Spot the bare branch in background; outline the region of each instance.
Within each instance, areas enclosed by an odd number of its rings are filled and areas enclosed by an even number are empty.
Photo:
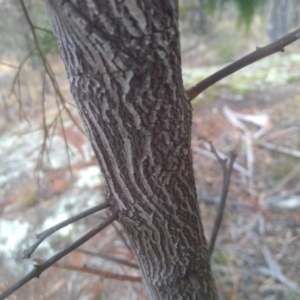
[[[2,62],[0,62],[0,65],[6,66],[11,68],[18,69],[19,67],[20,66],[16,66],[8,63]]]
[[[228,192],[230,183],[230,179],[233,168],[233,164],[237,156],[235,153],[231,152],[229,164],[227,169],[226,162],[221,159],[219,161],[222,167],[223,173],[223,180],[222,191],[216,219],[214,225],[213,232],[210,241],[209,245],[209,249],[210,255],[212,254],[214,247],[218,234],[222,221]]]
[[[34,27],[33,25],[34,29],[45,32],[49,34],[54,36],[53,32],[51,30],[44,28],[34,25]]]
[[[223,176],[223,181],[222,190],[221,194],[220,201],[216,218],[214,225],[213,232],[210,240],[209,247],[209,252],[211,256],[214,248],[214,247],[218,234],[222,221],[228,192],[230,183],[230,179],[233,168],[233,165],[235,160],[237,156],[235,153],[231,152],[230,157],[229,164],[227,168],[227,158],[223,159],[221,158],[211,142],[209,142],[206,138],[200,137],[209,144],[211,149],[211,152],[213,152],[222,168]]]
[[[21,102],[20,87],[20,74],[22,70],[22,69],[27,61],[36,49],[37,48],[34,48],[27,54],[21,62],[19,66],[17,67],[17,71],[12,82],[12,83],[8,97],[9,99],[13,93],[14,94],[16,98],[19,105],[20,114],[22,112],[27,121],[29,122],[29,120],[23,107],[22,100]],[[17,87],[17,92],[16,89],[16,85]],[[10,67],[14,67],[12,66],[10,65]]]
[[[262,147],[275,151],[285,154],[295,157],[300,158],[300,151],[296,150],[281,146],[266,142],[258,142],[257,144],[261,147]]]
[[[83,272],[100,276],[103,278],[113,279],[123,281],[140,282],[142,281],[141,277],[132,276],[128,275],[117,274],[101,270],[91,268],[85,265],[81,267],[67,264],[60,263],[56,263],[52,266],[59,268],[69,270],[81,272]],[[39,259],[34,260],[40,263],[43,263],[43,260]]]
[[[86,242],[116,220],[117,220],[118,216],[117,214],[113,214],[103,222],[98,225],[91,230],[86,234],[73,243],[65,249],[59,252],[55,255],[41,264],[35,265],[33,270],[26,275],[20,280],[2,293],[0,296],[0,300],[4,300],[5,299],[16,291],[23,286],[32,279],[37,278],[47,269],[59,260]]]
[[[300,38],[300,28],[286,35],[274,42],[264,47],[259,47],[253,52],[236,61],[213,74],[186,91],[188,97],[191,102],[195,98],[206,89],[222,79],[247,66],[261,59],[271,55],[277,52],[284,52],[284,47],[296,41]]]
[[[82,249],[78,249],[74,251],[78,252],[83,253],[91,256],[98,257],[102,258],[106,260],[116,262],[116,263],[124,265],[132,268],[139,269],[139,268],[138,264],[122,259],[111,256],[105,254],[99,253],[97,253],[90,251]]]
[[[38,161],[37,164],[36,169],[39,170],[42,166],[45,153],[48,154],[47,149],[47,141],[49,137],[49,129],[51,128],[48,128],[46,118],[45,99],[46,79],[46,77],[44,73],[42,75],[42,93],[41,91],[42,97],[41,105],[42,107],[42,122],[43,128],[42,126],[43,134],[43,142],[41,147],[39,156],[37,160]]]
[[[269,248],[264,242],[261,246],[265,261],[266,262],[268,267],[267,268],[263,267],[259,267],[259,272],[264,275],[272,277],[291,290],[298,295],[300,295],[300,286],[299,286],[294,282],[287,278],[282,272],[280,267],[276,261],[275,261]]]
[[[273,257],[272,253],[266,242],[265,237],[265,220],[262,214],[260,214],[259,221],[259,229],[258,227],[259,236],[256,236],[256,232],[252,235],[255,237],[256,243],[260,248],[263,254],[265,262],[268,267],[259,267],[258,272],[265,275],[273,278],[292,291],[298,295],[300,295],[300,286],[295,282],[286,277],[282,271],[280,266]]]
[[[11,67],[16,68],[18,69],[17,73],[16,73],[12,82],[12,83],[9,95],[8,97],[10,97],[13,93],[16,82],[20,75],[20,73],[23,67],[27,61],[36,49],[37,48],[35,48],[31,50],[24,58],[21,62],[19,66],[18,67],[14,67],[10,65]],[[3,64],[5,63],[0,63]]]
[[[41,30],[41,29],[36,27],[31,20],[28,12],[23,0],[19,0],[20,3],[26,20],[29,26],[34,40],[35,46],[41,58],[44,69],[50,80],[53,88],[60,101],[61,105],[62,103],[63,108],[72,121],[83,134],[85,134],[84,130],[81,127],[74,118],[71,112],[67,106],[66,104],[67,102],[65,98],[62,93],[53,71],[50,64],[47,59],[41,47],[36,34],[36,29]]]
[[[96,206],[69,218],[66,220],[52,227],[41,233],[35,236],[39,239],[34,244],[23,252],[23,258],[30,258],[32,254],[41,243],[42,241],[55,232],[61,229],[62,228],[67,226],[77,221],[94,213],[109,207],[111,205],[107,203],[103,203],[103,204]]]
[[[207,150],[196,146],[195,145],[192,149],[194,152],[200,155],[213,159],[213,160],[217,160],[217,159],[214,154]],[[248,170],[241,165],[234,161],[233,168],[234,169],[240,173],[241,175],[247,177],[245,178],[249,178],[251,174],[250,174]],[[227,158],[227,156],[219,151],[217,151],[218,155],[223,159]]]

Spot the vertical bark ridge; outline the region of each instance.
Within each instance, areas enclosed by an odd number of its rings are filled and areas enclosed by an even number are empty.
[[[71,86],[71,90],[95,153],[107,182],[108,196],[113,211],[119,213],[119,219],[128,235],[142,270],[151,299],[216,299],[216,292],[210,269],[210,263],[197,202],[190,147],[192,110],[182,86],[177,4],[176,0],[127,0],[123,1],[111,0],[44,0],[49,13]]]

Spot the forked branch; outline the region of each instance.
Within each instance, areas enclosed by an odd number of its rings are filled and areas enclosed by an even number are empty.
[[[113,214],[104,221],[95,227],[86,234],[73,243],[65,249],[59,252],[55,255],[41,264],[36,264],[33,270],[26,275],[20,280],[3,292],[0,296],[0,300],[4,300],[5,299],[16,291],[23,286],[32,279],[37,278],[47,269],[59,260],[80,246],[86,242],[105,228],[116,220],[117,220],[118,216],[117,214]]]
[[[232,173],[233,167],[234,162],[237,156],[235,153],[231,152],[228,167],[227,166],[227,158],[223,159],[220,156],[217,151],[214,147],[212,143],[210,142],[209,142],[206,138],[200,137],[209,144],[211,149],[211,152],[213,152],[222,168],[223,177],[223,181],[221,194],[220,201],[217,214],[215,221],[213,230],[209,245],[209,252],[211,256],[212,254],[218,234],[222,221],[228,193],[229,189],[230,182],[230,178]]]
[[[76,215],[67,219],[64,221],[54,226],[39,234],[36,234],[37,239],[38,239],[32,246],[27,249],[23,251],[23,258],[30,258],[32,254],[41,243],[42,241],[55,232],[66,226],[94,213],[109,207],[111,205],[107,203],[103,203],[103,204],[96,206]]]

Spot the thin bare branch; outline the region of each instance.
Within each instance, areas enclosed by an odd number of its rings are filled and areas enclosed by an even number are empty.
[[[214,160],[218,160],[217,159],[214,154],[207,150],[197,146],[192,147],[192,149],[194,152],[200,155],[210,158]],[[233,168],[244,176],[248,178],[250,177],[250,174],[248,170],[241,165],[236,162],[235,162],[233,166]],[[226,155],[218,151],[218,155],[222,158],[226,159]]]
[[[42,75],[42,83],[43,81],[42,88],[42,99],[41,103],[42,109],[42,119],[44,134],[44,140],[46,140],[47,139],[49,134],[47,126],[46,117],[45,99],[46,95],[46,78],[44,72]]]
[[[261,267],[259,268],[259,272],[265,275],[272,277],[277,280],[282,284],[284,285],[298,295],[300,295],[300,286],[299,286],[294,282],[287,278],[282,272],[280,267],[274,259],[270,250],[264,242],[261,246],[265,261],[267,263],[268,267],[268,268]]]
[[[236,208],[246,208],[250,210],[253,209],[253,205],[247,202],[240,202],[227,200],[226,203],[227,207]],[[201,201],[202,201],[207,204],[212,205],[218,205],[220,204],[220,200],[214,199],[213,198],[201,197]]]
[[[300,151],[291,149],[286,147],[281,146],[266,142],[258,142],[258,145],[265,148],[275,151],[285,154],[290,155],[295,157],[300,158]]]
[[[95,227],[86,234],[73,243],[65,249],[59,252],[55,255],[41,264],[35,265],[33,270],[26,275],[20,280],[3,292],[0,296],[0,300],[4,300],[5,299],[27,283],[34,278],[39,278],[40,275],[47,269],[59,260],[83,244],[101,231],[116,220],[117,220],[118,216],[116,213],[107,218],[106,220]]]
[[[208,77],[186,91],[188,97],[191,102],[195,98],[206,89],[222,79],[235,72],[261,59],[271,55],[277,52],[284,52],[284,47],[294,42],[300,38],[300,28],[286,35],[274,42],[264,47],[257,47],[255,51],[249,54],[227,66]]]
[[[23,59],[20,64],[17,68],[18,69],[16,74],[15,75],[13,80],[12,83],[9,95],[8,97],[10,97],[13,93],[15,84],[18,79],[20,75],[20,73],[24,65],[30,57],[32,54],[36,49],[37,48],[35,48],[31,50]]]
[[[55,232],[66,226],[94,213],[109,207],[111,205],[107,203],[104,203],[89,209],[74,216],[69,218],[62,222],[54,226],[39,234],[36,234],[37,239],[38,239],[32,246],[27,249],[23,251],[23,258],[30,258],[32,254],[41,243],[42,241]]]
[[[213,152],[222,168],[223,176],[223,182],[221,196],[217,214],[212,234],[209,245],[209,252],[211,256],[212,254],[218,234],[222,221],[228,192],[230,183],[230,179],[233,168],[233,165],[235,160],[237,156],[235,153],[231,152],[230,157],[229,164],[227,168],[227,158],[224,159],[220,157],[218,153],[211,142],[210,142],[206,139],[202,137],[200,138],[204,140],[210,145],[211,151],[212,152]]]
[[[258,270],[260,273],[271,277],[275,279],[300,296],[300,286],[295,282],[286,277],[283,273],[279,264],[274,259],[270,249],[267,244],[265,240],[265,219],[261,213],[258,222],[259,220],[259,231],[258,229],[259,236],[256,235],[256,233],[253,233],[253,237],[255,237],[254,242],[259,246],[262,251],[267,267],[259,267]]]
[[[42,120],[43,128],[42,126],[43,134],[43,141],[37,161],[37,164],[36,168],[38,171],[41,167],[42,166],[45,153],[47,154],[47,142],[49,135],[49,131],[47,125],[46,118],[45,99],[46,81],[46,77],[44,72],[42,75],[41,73],[42,81],[42,90],[41,94],[42,98],[41,104],[42,110]]]
[[[69,109],[66,105],[66,101],[59,87],[59,85],[54,75],[54,73],[40,45],[36,34],[36,30],[35,26],[30,18],[26,7],[24,3],[24,0],[19,0],[20,3],[26,20],[30,28],[34,41],[36,48],[41,58],[45,71],[49,78],[53,88],[60,101],[67,113],[70,118],[73,122],[84,135],[85,133],[81,126],[77,123]]]
[[[46,129],[48,133],[47,137],[49,142],[47,146],[47,140],[45,140],[45,135],[44,135],[42,147],[39,154],[36,165],[35,170],[38,171],[40,170],[43,164],[44,155],[46,152],[47,156],[47,157],[49,161],[49,156],[48,149],[51,149],[52,143],[55,136],[56,128],[59,120],[59,116],[62,112],[64,109],[65,108],[60,108],[59,107],[58,112],[51,122],[47,127],[47,129]],[[40,180],[39,175],[39,173],[37,177],[39,183]],[[40,129],[44,131],[45,131],[45,128],[44,127]],[[46,146],[46,151],[45,151],[42,149]]]
[[[0,65],[6,66],[11,68],[18,69],[19,69],[19,66],[16,66],[8,63],[2,62],[0,62]]]
[[[297,126],[293,126],[284,128],[275,132],[273,132],[267,135],[265,135],[264,140],[266,140],[268,141],[276,139],[282,136],[287,136],[285,135],[291,134],[295,132],[299,131],[300,127],[299,125]]]
[[[49,34],[54,36],[53,32],[51,30],[44,28],[34,25],[34,27],[33,25],[34,29],[45,32]]]
[[[123,281],[140,282],[142,281],[141,277],[126,275],[117,274],[101,270],[91,268],[85,265],[81,267],[67,264],[60,263],[56,263],[51,266],[63,269],[81,272],[83,272],[100,276],[104,278],[113,279]],[[40,259],[35,259],[37,262],[41,263],[44,261]]]
[[[233,168],[233,164],[237,156],[236,154],[232,152],[230,156],[230,159],[228,168],[226,168],[226,162],[224,163],[223,176],[223,183],[221,196],[220,203],[218,210],[217,215],[214,226],[213,231],[209,245],[209,250],[210,254],[212,254],[214,247],[222,221],[223,217],[223,213],[225,208],[227,196],[229,188],[230,183],[230,179]]]
[[[106,260],[112,261],[132,268],[139,269],[139,268],[138,264],[133,263],[129,261],[122,259],[107,255],[108,254],[97,253],[90,251],[82,249],[78,249],[74,251],[82,253],[89,255],[102,258]]]
[[[59,120],[62,128],[63,136],[67,157],[69,168],[72,175],[71,161],[69,151],[70,149],[66,137],[63,119],[62,119],[60,106],[59,104],[60,102],[69,117],[73,122],[78,129],[82,132],[84,132],[80,125],[76,121],[73,116],[66,104],[66,101],[59,87],[59,85],[56,79],[53,71],[41,47],[36,34],[36,27],[30,18],[29,14],[25,5],[24,0],[19,0],[26,20],[30,28],[36,48],[41,58],[44,69],[49,78],[56,95],[59,99],[56,103],[59,113]],[[44,156],[41,156],[41,163]],[[46,141],[44,141],[45,146]]]
[[[29,52],[24,58],[21,62],[19,66],[17,67],[17,71],[12,82],[8,98],[10,98],[12,94],[15,96],[19,105],[19,117],[21,120],[22,112],[26,120],[30,123],[30,122],[23,107],[23,105],[21,99],[21,95],[20,78],[20,74],[25,64],[35,50],[35,48]],[[15,87],[17,86],[17,92],[15,88]]]
[[[287,188],[287,185],[291,182],[289,181],[294,180],[300,176],[300,163],[297,163],[288,174],[278,182],[276,182],[276,186],[273,186],[265,192],[265,197],[268,198],[280,193],[281,191],[285,191],[289,190],[289,195],[291,192],[291,195],[295,194],[296,191]],[[286,193],[285,196],[287,196]]]

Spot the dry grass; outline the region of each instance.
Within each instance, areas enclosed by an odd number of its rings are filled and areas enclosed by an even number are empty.
[[[300,187],[299,183],[300,173],[300,159],[296,157],[267,149],[254,144],[253,152],[255,158],[253,180],[253,186],[250,188],[248,179],[236,170],[233,174],[226,212],[213,257],[213,267],[219,288],[223,293],[226,299],[300,299]],[[193,129],[192,148],[203,147],[197,136],[206,136],[214,143],[218,150],[226,154],[233,149],[238,149],[239,155],[237,162],[247,168],[243,135],[240,130],[229,124],[221,113],[208,114],[209,109],[206,105],[205,117],[201,113],[201,107],[196,108]],[[280,146],[299,151],[299,134],[300,126],[298,117],[300,106],[297,94],[290,98],[264,108],[262,111],[272,117],[272,126],[269,130],[260,140],[266,140]],[[195,171],[198,182],[202,213],[207,236],[210,236],[217,206],[213,203],[217,200],[220,193],[222,179],[220,175],[221,171],[217,162],[211,159],[204,159],[200,154],[194,154]],[[244,109],[238,111],[244,114],[256,114],[262,112],[259,107]],[[276,272],[278,268],[282,269],[279,277]],[[288,206],[290,199],[299,199],[293,202]],[[268,269],[270,274],[265,274]]]

